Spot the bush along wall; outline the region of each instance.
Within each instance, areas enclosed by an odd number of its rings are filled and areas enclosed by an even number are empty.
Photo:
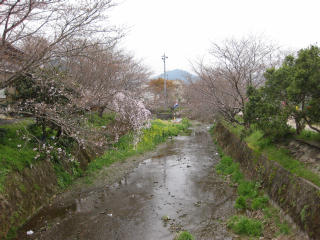
[[[229,155],[240,164],[242,171],[251,179],[259,182],[268,194],[270,198],[276,202],[295,222],[299,226],[309,235],[311,239],[320,239],[320,188],[308,181],[293,174],[285,169],[277,163],[269,160],[266,156],[256,154],[253,150],[248,147],[246,143],[237,136],[229,131],[223,124],[218,123],[214,129],[214,135],[215,139],[222,148],[225,153]],[[238,204],[241,204],[240,199]]]

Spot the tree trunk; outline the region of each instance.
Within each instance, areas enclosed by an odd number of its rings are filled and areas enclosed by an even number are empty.
[[[296,134],[299,135],[305,127],[305,123],[304,123],[303,119],[301,119],[295,118],[296,128]]]
[[[57,132],[56,137],[57,138],[59,138],[61,136],[62,132],[61,127],[60,127]]]
[[[41,138],[42,142],[45,142],[47,137],[46,129],[46,125],[44,120],[41,121],[42,133],[42,140]]]
[[[101,117],[103,117],[103,113],[105,109],[104,107],[100,107],[98,110],[98,113],[99,117],[103,118]]]

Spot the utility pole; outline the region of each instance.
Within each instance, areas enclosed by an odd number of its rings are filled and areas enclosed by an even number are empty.
[[[167,79],[166,72],[166,59],[168,58],[165,54],[164,52],[164,56],[163,54],[162,59],[164,63],[164,99],[165,107],[167,107],[167,96],[166,81],[166,77]]]

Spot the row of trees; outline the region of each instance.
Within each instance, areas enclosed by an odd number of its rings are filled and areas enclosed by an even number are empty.
[[[196,65],[195,70],[200,80],[192,83],[187,92],[187,98],[190,106],[196,114],[211,118],[219,116],[232,123],[243,125],[248,128],[252,123],[270,136],[282,136],[288,133],[289,129],[287,123],[290,119],[294,120],[297,134],[307,125],[319,133],[319,128],[315,126],[320,120],[320,55],[319,48],[315,46],[299,51],[297,55],[284,52],[274,45],[255,37],[249,37],[241,40],[229,39],[222,44],[213,44],[211,51],[212,62],[208,64],[201,62]]]
[[[115,6],[112,0],[81,0],[77,1],[61,0],[9,0],[0,2],[0,89],[7,89],[7,96],[13,98],[8,108],[1,108],[1,112],[7,114],[28,116],[36,119],[38,125],[42,126],[43,136],[42,142],[46,137],[46,129],[49,127],[57,130],[57,137],[65,135],[75,140],[82,146],[88,141],[89,129],[84,127],[88,112],[95,111],[101,115],[107,110],[117,113],[115,121],[119,124],[113,124],[111,129],[106,129],[117,139],[121,133],[131,130],[139,130],[150,115],[138,97],[143,81],[148,78],[149,72],[139,61],[135,60],[133,56],[118,48],[118,42],[123,36],[122,31],[108,22],[108,11]],[[105,132],[91,140],[100,146]],[[10,93],[8,89],[15,89],[14,93]]]

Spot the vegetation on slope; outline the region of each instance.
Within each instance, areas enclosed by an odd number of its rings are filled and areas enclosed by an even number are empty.
[[[249,181],[245,179],[240,169],[239,164],[230,157],[224,154],[220,148],[218,148],[221,160],[216,167],[216,171],[227,179],[231,184],[237,188],[238,197],[236,199],[234,207],[238,210],[238,214],[230,218],[227,222],[227,227],[237,234],[254,237],[259,237],[263,235],[265,231],[272,231],[272,235],[289,234],[290,229],[287,223],[280,218],[279,210],[275,208],[270,204],[269,199],[262,190],[259,182]]]
[[[265,136],[261,130],[256,130],[253,125],[252,127],[245,136],[243,135],[244,129],[242,126],[235,126],[228,124],[224,122],[224,125],[231,131],[240,137],[242,137],[247,144],[252,149],[258,154],[263,154],[267,156],[270,160],[278,162],[282,166],[287,170],[298,176],[303,178],[315,184],[320,187],[320,176],[314,173],[310,170],[301,162],[295,159],[290,155],[289,150],[279,147],[272,139]],[[305,130],[295,137],[299,139],[310,140],[315,140],[320,138],[318,133],[314,133]]]

